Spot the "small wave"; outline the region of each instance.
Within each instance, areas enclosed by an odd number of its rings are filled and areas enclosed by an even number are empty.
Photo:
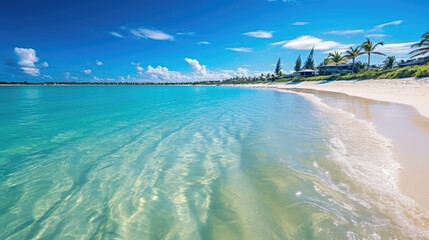
[[[315,113],[317,118],[321,121],[322,127],[327,133],[326,143],[330,150],[327,158],[338,164],[341,168],[341,172],[347,175],[350,180],[351,188],[346,195],[358,200],[364,207],[368,208],[367,203],[374,208],[373,213],[380,212],[402,233],[419,238],[425,238],[429,237],[429,231],[426,224],[429,223],[429,216],[427,211],[416,203],[410,198],[404,195],[399,191],[398,184],[398,176],[400,168],[400,164],[396,161],[393,153],[391,149],[391,140],[384,137],[377,133],[374,125],[369,122],[357,119],[352,113],[346,112],[340,109],[332,108],[322,102],[320,98],[310,94],[298,93],[319,107],[320,111]],[[354,235],[350,233],[350,237]]]

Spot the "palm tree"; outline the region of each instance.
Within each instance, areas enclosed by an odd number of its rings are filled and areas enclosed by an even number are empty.
[[[282,67],[281,66],[281,58],[279,58],[277,64],[276,63],[275,74],[278,76],[282,76],[280,75]]]
[[[361,47],[359,46],[355,48],[351,47],[350,46],[350,50],[347,50],[346,53],[345,57],[349,59],[352,59],[352,72],[354,72],[355,66],[355,61],[356,57],[357,57],[363,54],[361,51]]]
[[[415,54],[410,58],[413,58],[420,55],[423,55],[429,52],[429,32],[426,32],[426,33],[422,35],[422,39],[421,41],[417,43],[412,45],[411,47],[419,47],[419,48],[414,50],[409,53],[411,54]]]
[[[322,64],[325,66],[329,64],[330,62],[331,61],[327,58],[329,57],[325,58]]]
[[[368,63],[362,63],[361,61],[357,61],[355,64],[356,71],[359,72],[364,69],[366,68],[367,64]]]
[[[388,56],[383,62],[384,66],[382,66],[386,69],[392,69],[395,64],[396,64],[396,60],[395,56]]]
[[[327,57],[325,62],[326,64],[335,63],[338,67],[338,65],[343,63],[347,63],[347,59],[344,55],[343,57],[341,52],[336,51],[333,53],[329,53],[328,57]]]
[[[380,52],[376,52],[375,50],[379,45],[382,46],[385,44],[383,42],[379,42],[375,44],[373,44],[373,42],[367,38],[367,39],[361,46],[364,51],[363,53],[367,53],[368,55],[368,63],[367,67],[369,70],[370,63],[370,59],[371,53],[379,55],[387,56],[386,55]]]

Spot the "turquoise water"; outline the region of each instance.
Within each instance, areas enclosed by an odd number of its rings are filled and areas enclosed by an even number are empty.
[[[397,168],[387,148],[388,140],[376,134],[371,126],[340,111],[333,110],[311,98],[291,93],[269,90],[217,87],[97,86],[22,86],[0,88],[0,239],[300,239],[423,238],[429,236],[424,224],[427,219],[413,202],[399,193],[395,186]],[[357,133],[349,134],[352,127]]]

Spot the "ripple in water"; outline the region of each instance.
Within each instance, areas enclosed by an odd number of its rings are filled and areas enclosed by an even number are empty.
[[[0,239],[309,239],[343,239],[428,238],[427,226],[428,215],[412,201],[399,193],[396,186],[398,165],[392,158],[388,145],[389,141],[376,133],[372,126],[344,112],[330,108],[311,97],[268,90],[208,87],[85,86],[81,87],[1,87],[0,92],[6,101],[0,108],[0,146],[0,226]]]

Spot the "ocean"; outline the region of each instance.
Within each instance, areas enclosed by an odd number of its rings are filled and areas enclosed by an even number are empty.
[[[0,227],[0,239],[348,239],[429,238],[428,217],[414,201],[400,193],[397,186],[399,166],[392,153],[390,140],[380,135],[370,123],[356,118],[350,113],[329,107],[313,95],[272,90],[232,87],[174,86],[0,86]]]

